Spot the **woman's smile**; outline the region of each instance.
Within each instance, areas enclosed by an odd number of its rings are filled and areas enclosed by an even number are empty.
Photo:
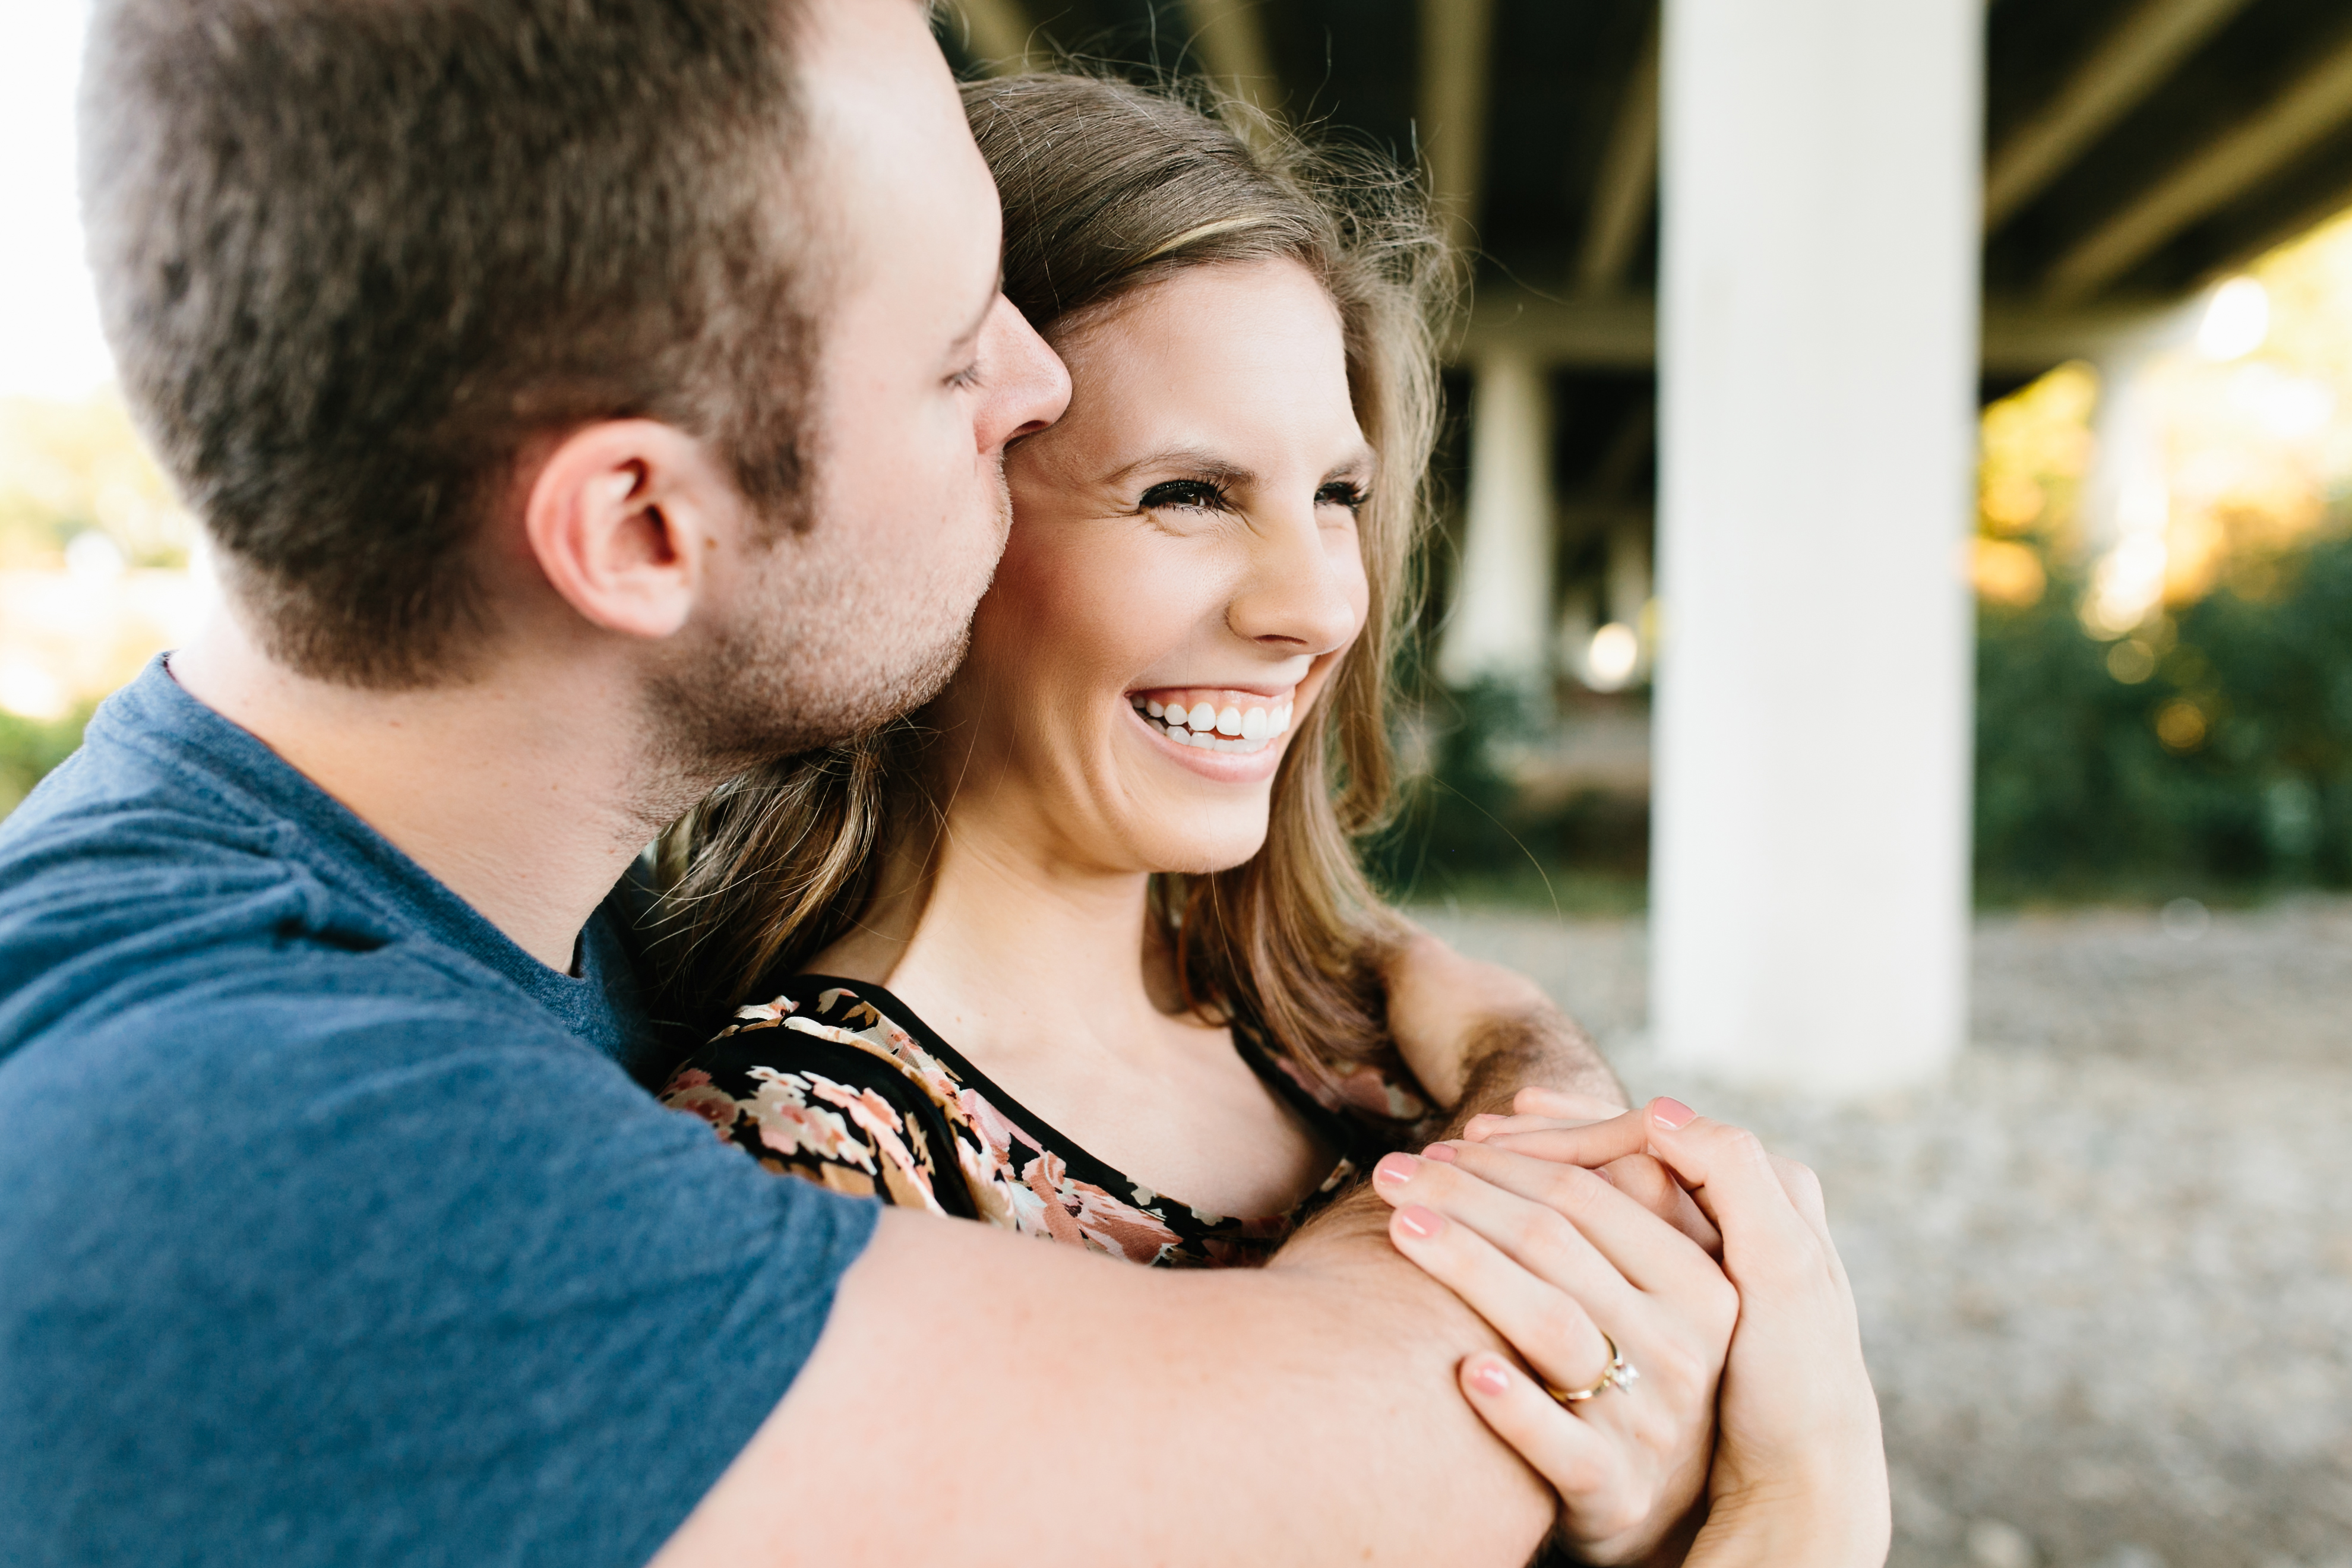
[[[1129,692],[1129,706],[1144,714],[1150,728],[1174,744],[1223,753],[1249,755],[1264,752],[1290,729],[1296,688],[1267,691],[1210,688],[1170,688]]]

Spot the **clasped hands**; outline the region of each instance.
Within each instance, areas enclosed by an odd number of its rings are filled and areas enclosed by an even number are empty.
[[[1532,1087],[1517,1093],[1509,1114],[1472,1117],[1459,1137],[1382,1160],[1370,1184],[1391,1206],[1390,1237],[1400,1252],[1465,1300],[1518,1354],[1472,1353],[1456,1369],[1464,1394],[1479,1415],[1561,1498],[1559,1539],[1580,1560],[1601,1563],[1803,1563],[1809,1568],[1884,1563],[1891,1526],[1877,1407],[1862,1356],[1852,1290],[1829,1233],[1819,1181],[1802,1165],[1770,1154],[1752,1134],[1660,1099],[1635,1111],[1595,1096]],[[1551,1392],[1592,1388],[1611,1367],[1612,1346],[1640,1375],[1637,1384],[1567,1404]]]

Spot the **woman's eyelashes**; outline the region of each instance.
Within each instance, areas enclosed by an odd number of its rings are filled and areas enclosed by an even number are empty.
[[[1160,482],[1147,489],[1139,500],[1139,510],[1178,510],[1221,512],[1234,510],[1231,497],[1221,485],[1203,479],[1181,479]],[[1360,509],[1367,498],[1363,488],[1354,480],[1331,480],[1316,491],[1315,503],[1318,506],[1336,505],[1353,510]]]
[[[982,369],[981,362],[976,359],[965,367],[950,374],[948,378],[948,384],[960,390],[970,390],[981,384]]]
[[[1147,488],[1139,500],[1139,510],[1189,510],[1205,511],[1223,511],[1231,510],[1229,496],[1223,488],[1210,481],[1195,479],[1181,479],[1161,482]]]

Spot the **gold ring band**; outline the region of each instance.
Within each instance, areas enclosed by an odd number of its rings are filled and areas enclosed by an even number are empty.
[[[1604,1331],[1602,1335],[1609,1355],[1609,1363],[1601,1375],[1590,1386],[1575,1390],[1564,1390],[1547,1383],[1542,1384],[1545,1392],[1565,1408],[1590,1399],[1612,1388],[1630,1393],[1632,1385],[1641,1374],[1621,1352],[1611,1336]]]

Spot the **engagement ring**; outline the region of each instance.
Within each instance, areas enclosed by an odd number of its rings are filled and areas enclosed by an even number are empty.
[[[1632,1384],[1638,1380],[1640,1373],[1619,1350],[1611,1337],[1604,1332],[1602,1336],[1610,1356],[1608,1365],[1601,1376],[1589,1386],[1575,1390],[1564,1390],[1546,1383],[1542,1384],[1547,1394],[1565,1408],[1588,1400],[1611,1388],[1630,1393]]]

